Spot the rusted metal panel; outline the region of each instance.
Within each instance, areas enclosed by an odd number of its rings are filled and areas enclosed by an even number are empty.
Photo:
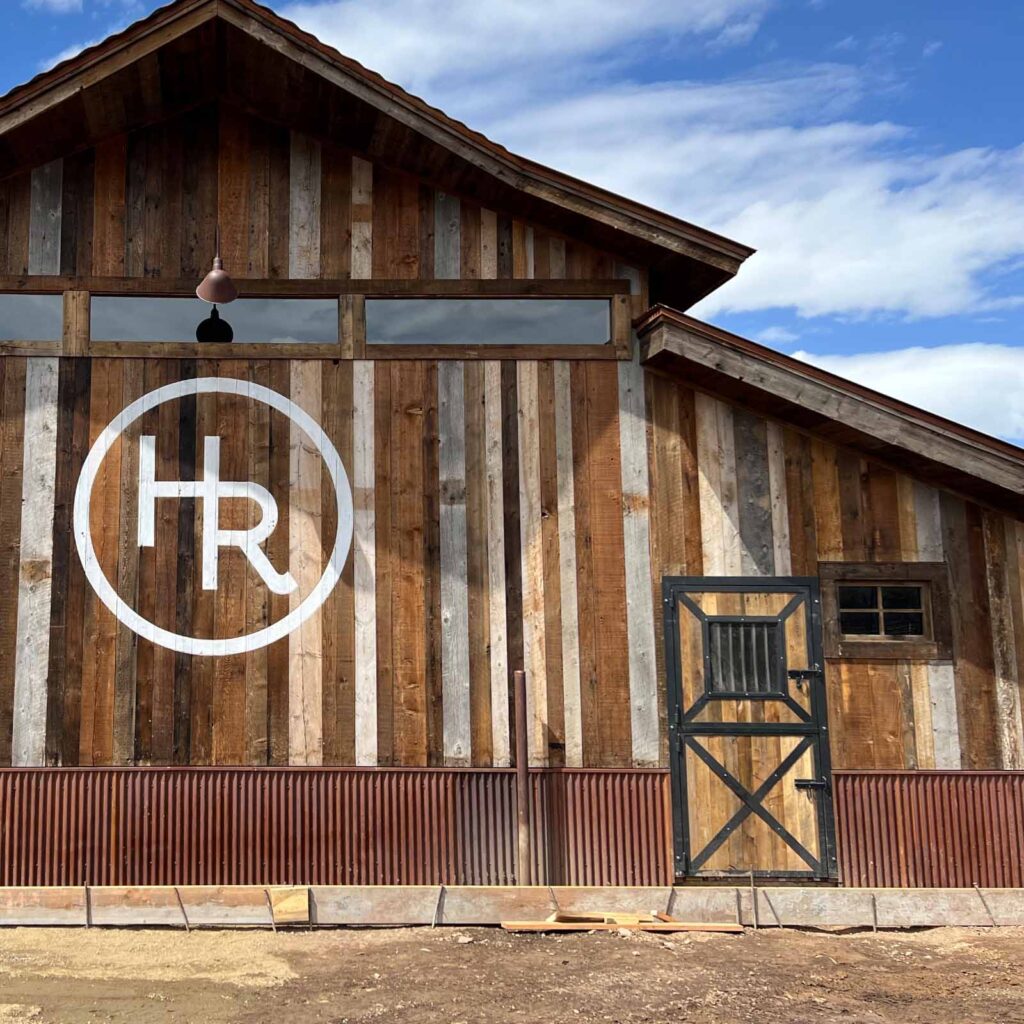
[[[0,885],[317,884],[515,884],[516,806],[514,773],[510,770],[229,768],[221,769],[163,768],[119,769],[0,769]],[[532,770],[533,880],[537,884],[658,885],[671,883],[671,814],[666,771]]]
[[[877,771],[834,773],[840,871],[843,884],[851,886],[912,887],[1024,887],[1024,772],[984,771]]]

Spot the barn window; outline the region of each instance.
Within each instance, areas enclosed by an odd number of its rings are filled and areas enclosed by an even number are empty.
[[[611,339],[610,303],[607,299],[458,297],[454,298],[369,298],[366,302],[367,344],[398,346],[557,346],[606,345]]]
[[[129,342],[172,342],[195,341],[197,325],[210,316],[213,307],[195,298],[134,296],[94,296],[91,301],[91,336],[94,341]],[[219,309],[220,317],[231,325],[236,343],[305,344],[337,344],[339,325],[337,298],[243,298]]]
[[[827,657],[910,658],[935,659],[949,656],[951,637],[946,566],[942,563],[822,563],[819,567],[822,583],[823,619]]]
[[[708,618],[708,649],[710,660],[710,690],[716,693],[743,694],[766,694],[781,691],[779,673],[781,666],[781,623],[776,619],[761,621],[754,619]]]
[[[58,341],[62,338],[63,306],[62,295],[14,293],[0,294],[0,341]]]

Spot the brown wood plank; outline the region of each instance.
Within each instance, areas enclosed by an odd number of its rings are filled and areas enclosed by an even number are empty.
[[[797,575],[816,575],[818,558],[814,498],[814,483],[810,440],[807,436],[787,427],[783,432],[786,474],[786,487],[792,572]]]
[[[382,766],[395,764],[395,737],[394,716],[396,706],[392,603],[392,595],[398,568],[398,560],[392,537],[393,500],[392,482],[394,419],[391,403],[402,401],[397,392],[393,397],[391,367],[377,367],[374,377],[374,445],[375,467],[377,670],[378,684],[377,704],[378,716],[378,764]]]
[[[618,414],[618,389],[617,372],[614,366],[592,363],[585,366],[586,386],[585,411],[589,446],[590,522],[591,550],[594,596],[594,644],[597,674],[597,750],[589,752],[588,763],[600,763],[606,767],[628,766],[631,762],[631,731],[627,637],[625,617],[625,580]],[[584,722],[588,694],[584,687]]]
[[[440,450],[438,396],[438,371],[436,362],[422,363],[424,370],[422,401],[422,562],[424,617],[422,625],[424,641],[426,755],[429,765],[444,764],[443,719],[443,687],[441,657],[441,596],[440,505]]]
[[[352,212],[352,155],[348,152],[325,144],[322,155],[321,240],[321,275],[326,278],[349,278],[351,274]]]
[[[903,558],[900,531],[900,506],[898,488],[898,477],[895,472],[868,462],[863,479],[863,514],[866,521],[866,537],[867,559],[878,562],[899,561]]]
[[[245,694],[245,764],[266,765],[269,759],[268,726],[268,678],[269,664],[268,647],[262,647],[244,654]],[[262,402],[250,401],[247,408],[248,427],[247,478],[271,489],[271,409]],[[270,593],[263,581],[254,578],[251,568],[247,566],[244,622],[246,631],[252,633],[269,625]],[[269,388],[271,371],[269,361],[260,361],[250,365],[250,379],[257,385]],[[260,512],[251,503],[248,512],[247,528],[255,528]]]
[[[471,740],[472,764],[482,766],[491,766],[493,753],[489,645],[489,610],[487,546],[486,468],[484,390],[484,365],[467,363],[465,370],[466,517],[467,521],[467,565]]]
[[[117,621],[90,589],[86,610],[82,722],[80,757],[81,764],[106,765],[112,764],[114,731],[114,687]],[[122,444],[115,444],[102,463],[96,477],[90,516],[94,545],[100,566],[110,580],[117,580]],[[94,361],[90,407],[90,446],[123,406],[124,382],[124,367],[121,361]]]
[[[213,661],[212,764],[238,765],[246,763],[246,655],[236,654],[202,660]],[[262,581],[251,569],[241,551],[236,548],[220,548],[218,560],[218,586],[214,596],[215,637],[235,638],[249,631],[246,624],[246,591],[263,586]],[[249,402],[237,396],[217,395],[210,433],[220,439],[220,479],[225,480],[244,480],[249,478]],[[245,529],[248,525],[248,502],[221,500],[219,509],[221,529]],[[217,366],[218,376],[247,380],[250,365],[239,361],[224,361]]]
[[[559,525],[554,370],[551,361],[538,363],[538,401],[541,497],[541,533],[542,539],[545,661],[547,682],[546,741],[548,764],[558,767],[565,764],[565,720],[562,645],[561,586],[559,551]]]
[[[278,526],[267,542],[268,556],[278,571],[283,571],[289,564],[290,420],[274,411],[270,417],[270,451],[269,456],[270,488],[279,510]],[[287,638],[282,638],[267,648],[267,739],[269,764],[288,765],[289,667],[289,644]],[[270,368],[270,388],[280,394],[290,398],[291,390],[289,363],[275,361]],[[273,622],[289,613],[289,596],[271,594],[269,598],[269,619]]]
[[[61,246],[60,271],[62,275],[90,275],[93,271],[92,252],[94,227],[95,153],[91,148],[64,159],[61,217]]]
[[[10,199],[7,213],[8,231],[7,254],[9,273],[18,274],[28,274],[29,269],[31,195],[31,173],[22,173],[12,178],[9,183]]]
[[[988,592],[986,584],[981,510],[973,504],[943,492],[940,501],[944,546],[950,575],[956,675],[956,688],[962,767],[966,769],[987,769],[1000,767],[997,731],[994,727],[998,713],[996,698]]]
[[[195,502],[182,500],[177,503],[176,557],[174,591],[176,632],[182,635],[192,635],[193,621],[195,568],[197,564]],[[191,764],[192,691],[194,660],[189,654],[175,652],[173,662],[173,738],[171,758],[175,765]],[[178,403],[178,430],[175,475],[180,480],[196,480],[199,467],[196,449],[197,431],[197,401],[195,396],[187,396]],[[196,376],[197,368],[195,361],[186,361],[175,365],[179,379],[190,379]]]
[[[355,558],[349,556],[339,582],[324,605],[323,616],[323,681],[324,695],[323,724],[324,764],[350,765],[355,763],[355,623],[353,567]],[[333,440],[345,467],[353,466],[353,379],[351,361],[324,367],[323,390],[323,426]],[[325,481],[322,498],[324,559],[328,555],[337,531],[337,502],[333,490]]]
[[[99,275],[119,276],[125,273],[126,175],[127,161],[127,139],[123,136],[116,136],[98,144],[95,153],[94,231],[92,273]]]
[[[518,445],[518,391],[516,363],[503,362],[501,367],[502,439],[502,478],[504,521],[505,576],[507,592],[506,606],[508,641],[508,666],[511,686],[511,675],[517,670],[525,670],[523,627],[522,546],[520,523],[520,494]],[[511,727],[514,734],[514,721]]]
[[[242,268],[248,268],[250,239],[249,229],[250,203],[249,199],[251,150],[248,118],[238,116],[235,112],[222,107],[219,124],[217,216],[221,234],[220,241],[221,256],[229,273],[238,274]]]
[[[3,359],[2,391],[3,419],[0,425],[0,542],[0,765],[11,765],[12,721],[17,631],[17,614],[20,568],[20,549],[24,437],[24,418],[27,359]]]
[[[186,115],[181,132],[188,141],[188,155],[182,165],[182,205],[180,227],[181,239],[179,245],[181,273],[193,281],[210,269],[215,247],[218,193],[218,119],[216,107],[209,107]],[[229,268],[229,272],[237,273],[240,268]]]

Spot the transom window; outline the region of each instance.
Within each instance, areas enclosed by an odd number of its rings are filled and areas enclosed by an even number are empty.
[[[848,636],[874,636],[897,639],[903,637],[922,637],[926,635],[926,603],[924,586],[919,584],[898,584],[878,585],[858,583],[837,585],[838,597],[840,632]]]

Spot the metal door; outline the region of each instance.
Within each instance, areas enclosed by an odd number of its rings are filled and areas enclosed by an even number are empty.
[[[828,879],[837,877],[821,635],[819,586],[816,578],[688,578],[665,578],[663,586],[673,789],[676,874],[700,877],[743,876]]]

